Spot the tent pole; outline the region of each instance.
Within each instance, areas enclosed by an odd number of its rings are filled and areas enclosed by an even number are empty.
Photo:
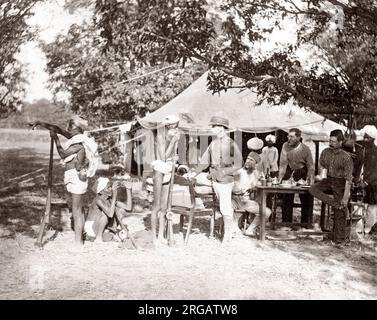
[[[315,140],[317,141],[314,141],[315,145],[315,173],[317,176],[319,169],[319,141]]]

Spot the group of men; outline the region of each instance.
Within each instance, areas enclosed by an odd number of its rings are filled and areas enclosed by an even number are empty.
[[[127,230],[121,230],[118,232],[105,232],[109,229],[117,231],[117,225],[124,225],[121,220],[129,214],[132,208],[131,182],[126,182],[121,185],[118,181],[111,182],[108,178],[103,177],[99,177],[95,182],[92,189],[95,194],[93,201],[86,216],[83,210],[83,195],[87,192],[89,178],[94,176],[98,167],[98,160],[97,145],[94,140],[83,132],[88,126],[87,121],[80,117],[74,116],[69,121],[66,130],[55,125],[38,121],[31,123],[32,128],[39,126],[46,128],[50,131],[50,135],[56,146],[57,150],[65,165],[64,182],[66,189],[71,196],[71,205],[73,221],[73,226],[75,234],[75,244],[82,245],[85,240],[101,242],[117,239],[122,240],[128,237]],[[120,188],[125,188],[125,202],[119,201],[118,192]],[[68,140],[64,142],[60,142],[59,134]]]
[[[266,146],[263,147],[263,141],[257,138],[253,138],[248,141],[248,148],[252,150],[248,155],[242,167],[242,156],[236,143],[226,135],[226,131],[229,127],[229,121],[222,117],[213,117],[209,124],[214,130],[215,138],[208,147],[201,158],[200,163],[192,174],[187,177],[195,177],[203,170],[209,166],[210,170],[209,177],[212,181],[213,187],[219,201],[220,211],[223,217],[224,229],[223,242],[228,242],[239,230],[238,223],[234,217],[234,209],[241,209],[253,215],[251,223],[245,233],[247,235],[256,236],[260,221],[259,211],[260,199],[252,198],[253,192],[262,174],[266,173],[281,180],[288,180],[292,178],[296,181],[301,179],[308,180],[314,173],[314,162],[309,147],[301,142],[301,131],[294,128],[289,131],[288,140],[283,146],[280,158],[280,166],[278,166],[278,150],[274,145],[276,138],[272,135],[266,136]],[[293,195],[284,195],[283,200],[283,222],[292,222],[293,210]],[[308,222],[313,206],[310,195],[300,195],[303,208],[301,222]],[[265,217],[269,219],[271,212],[271,208],[266,208]]]
[[[341,130],[334,130],[330,132],[329,147],[324,149],[320,156],[320,168],[328,174],[314,176],[315,170],[313,158],[310,148],[302,142],[301,131],[295,127],[288,131],[288,141],[283,144],[280,155],[280,161],[278,166],[277,148],[273,146],[276,140],[274,136],[267,135],[265,147],[254,138],[248,141],[248,146],[251,150],[242,168],[242,156],[236,143],[224,131],[230,127],[227,119],[222,117],[213,117],[209,124],[214,129],[215,138],[204,153],[199,164],[193,173],[187,175],[188,178],[195,177],[209,166],[209,177],[212,181],[213,188],[218,198],[224,225],[224,232],[223,241],[229,241],[237,228],[234,217],[234,209],[241,209],[253,214],[254,218],[245,234],[255,236],[260,222],[259,211],[260,199],[250,197],[252,191],[256,186],[261,173],[267,170],[273,176],[278,176],[279,181],[290,180],[296,182],[303,180],[310,185],[309,194],[300,194],[301,208],[301,224],[307,224],[311,222],[313,211],[313,200],[312,196],[332,206],[334,213],[333,239],[336,244],[346,241],[346,225],[349,214],[348,206],[351,194],[351,186],[353,182],[361,180],[359,176],[353,176],[354,167],[352,155],[343,149],[343,144],[345,137]],[[362,178],[366,187],[366,200],[368,204],[367,221],[365,230],[368,234],[376,221],[377,203],[377,176],[375,168],[377,153],[377,129],[373,126],[367,126],[363,129],[365,144],[365,150],[362,161],[364,166]],[[282,198],[282,222],[292,223],[294,194],[284,194]],[[270,216],[271,210],[266,208],[266,220]]]
[[[295,128],[290,129],[288,133],[288,141],[283,144],[279,158],[278,150],[274,145],[277,139],[272,135],[267,135],[265,147],[262,141],[256,137],[249,140],[247,145],[251,150],[244,162],[237,143],[228,136],[229,122],[224,116],[214,116],[209,123],[213,131],[213,139],[201,157],[200,162],[193,171],[184,175],[188,179],[196,178],[209,167],[208,177],[219,201],[219,208],[224,222],[223,242],[229,242],[235,234],[240,232],[234,213],[235,208],[251,213],[253,219],[245,233],[251,236],[256,236],[260,221],[259,212],[260,200],[252,196],[261,174],[266,173],[279,180],[304,180],[311,183],[309,191],[311,195],[332,206],[334,211],[334,242],[341,242],[345,240],[345,232],[352,182],[361,180],[359,176],[353,176],[354,166],[352,156],[342,148],[345,137],[341,130],[335,130],[330,133],[329,147],[323,150],[320,156],[320,166],[328,172],[326,176],[321,175],[314,176],[314,162],[310,148],[302,142],[301,131]],[[90,239],[104,240],[105,228],[120,222],[121,218],[132,209],[131,185],[127,184],[127,200],[125,204],[117,200],[118,183],[112,183],[106,178],[99,178],[93,188],[96,196],[90,208],[88,218],[84,223],[81,197],[87,190],[88,178],[93,176],[94,165],[93,154],[97,151],[92,141],[83,135],[83,121],[78,118],[69,122],[68,131],[46,123],[36,122],[33,126],[40,125],[50,130],[51,138],[55,141],[59,154],[66,163],[65,180],[66,188],[72,195],[74,226],[76,243],[83,244],[83,233]],[[164,219],[163,211],[166,211],[168,198],[168,184],[175,166],[179,133],[178,129],[179,117],[167,116],[163,123],[163,130],[157,134],[157,151],[156,161],[151,164],[154,170],[154,196],[151,220],[153,242],[156,242],[156,230],[157,216],[160,211],[160,224],[159,237],[163,237]],[[366,188],[366,201],[369,205],[365,232],[369,233],[376,221],[377,205],[377,174],[375,168],[377,157],[377,129],[373,126],[363,127],[365,146],[362,159],[363,167],[363,181]],[[313,198],[308,194],[300,195],[301,205],[301,223],[307,223],[311,221],[313,209]],[[282,222],[292,222],[294,195],[283,195],[282,200]],[[57,133],[69,139],[65,146],[60,143]],[[271,214],[271,209],[266,207],[266,220]]]

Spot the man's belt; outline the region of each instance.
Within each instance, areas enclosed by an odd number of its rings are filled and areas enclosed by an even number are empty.
[[[232,164],[227,164],[223,165],[219,166],[221,165],[217,166],[218,165],[211,165],[210,167],[213,169],[219,169],[231,167],[234,165]]]
[[[342,179],[346,180],[346,178],[342,177],[337,177],[329,176],[328,174],[327,178],[336,179]]]

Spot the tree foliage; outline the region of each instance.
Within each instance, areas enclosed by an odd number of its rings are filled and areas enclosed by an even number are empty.
[[[29,123],[36,121],[41,121],[55,124],[63,128],[66,128],[67,122],[73,114],[68,110],[66,110],[64,103],[57,103],[55,104],[50,101],[46,99],[40,99],[31,103],[27,102],[23,103],[22,109],[13,113],[6,118],[0,120],[0,128],[24,128]]]
[[[32,39],[35,33],[27,24],[27,19],[34,14],[32,10],[37,3],[42,1],[36,0],[0,0],[0,89],[0,118],[7,117],[7,116],[21,106],[24,90],[25,79],[22,70],[22,66],[16,58],[16,54],[20,51],[21,45]]]
[[[185,62],[190,59],[196,59],[206,64],[210,71],[208,81],[209,88],[216,93],[231,87],[257,89],[261,99],[274,104],[286,103],[290,99],[294,99],[302,107],[335,117],[345,117],[349,114],[361,114],[376,115],[377,105],[376,81],[377,69],[377,4],[375,0],[299,0],[222,0],[216,1],[191,0],[96,0],[96,24],[105,43],[104,50],[125,56],[132,66],[152,66],[162,62],[170,63]],[[264,51],[260,49],[273,38],[274,34],[289,25],[293,28],[293,39],[269,51]],[[302,55],[305,50],[311,55]]]
[[[60,35],[54,42],[42,45],[48,61],[47,70],[50,76],[50,81],[56,93],[60,91],[68,91],[70,95],[70,102],[71,108],[74,112],[84,115],[94,123],[110,121],[118,121],[131,120],[139,116],[143,116],[147,111],[153,111],[171,99],[202,74],[204,68],[197,64],[185,68],[180,64],[172,65],[161,60],[149,65],[133,64],[128,55],[114,47],[108,46],[102,32],[98,28],[97,20],[99,16],[95,15],[93,19],[81,25],[72,25],[67,35]],[[76,10],[86,6],[91,2],[83,2],[69,1],[65,4],[69,10]]]

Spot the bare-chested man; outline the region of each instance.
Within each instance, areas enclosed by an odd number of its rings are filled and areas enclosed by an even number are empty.
[[[104,232],[111,219],[122,219],[122,217],[126,216],[128,212],[132,210],[132,195],[131,190],[132,182],[125,182],[124,185],[126,188],[127,197],[125,203],[116,200],[120,183],[117,181],[112,184],[108,178],[100,177],[92,188],[97,195],[90,206],[88,216],[84,228],[87,240],[94,240],[101,242],[111,240],[112,237],[104,236]]]

